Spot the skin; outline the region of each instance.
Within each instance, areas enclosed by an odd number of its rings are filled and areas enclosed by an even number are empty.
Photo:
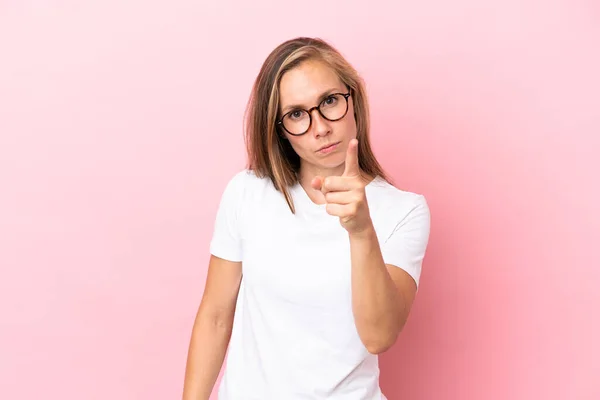
[[[370,216],[365,187],[373,177],[367,176],[359,169],[357,132],[352,97],[349,97],[349,111],[343,119],[331,122],[325,119],[315,109],[312,113],[312,123],[308,132],[302,136],[285,135],[292,147],[301,158],[300,183],[312,200],[319,204],[326,204],[326,209],[329,214],[339,217],[341,225],[348,231],[350,243],[352,266],[352,302],[355,321],[360,338],[371,353],[376,354],[384,352],[393,345],[406,322],[416,293],[416,284],[410,275],[402,269],[384,263],[377,237]],[[347,90],[335,72],[325,64],[317,61],[308,61],[285,74],[281,80],[280,93],[282,114],[288,111],[292,105],[307,109],[317,105],[322,95],[331,91],[345,93]],[[324,154],[317,152],[322,146],[338,142],[339,146],[334,151]]]
[[[314,203],[325,204],[329,214],[339,217],[341,225],[347,230],[351,248],[352,305],[355,322],[360,338],[369,352],[380,355],[394,344],[408,317],[416,291],[416,283],[404,270],[384,263],[377,237],[371,220],[364,188],[373,177],[366,176],[359,168],[357,144],[357,135],[352,96],[349,101],[349,111],[343,119],[333,122],[323,119],[316,109],[312,113],[312,124],[308,132],[301,136],[284,135],[301,158],[300,183]],[[231,334],[236,301],[242,277],[242,264],[210,256],[206,286],[193,328],[186,369],[183,400],[208,399],[221,369]],[[332,69],[320,62],[308,61],[285,73],[280,84],[281,113],[286,113],[293,104],[308,109],[317,105],[324,94],[337,92],[346,93],[347,89]],[[319,148],[332,143],[340,143],[332,152],[325,154],[318,152]]]

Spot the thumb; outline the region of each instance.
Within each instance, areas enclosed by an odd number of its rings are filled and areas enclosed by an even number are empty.
[[[316,190],[319,190],[319,192],[322,188],[323,183],[324,179],[322,177],[318,176],[316,176],[311,182],[311,187]]]
[[[344,171],[343,176],[356,176],[360,174],[358,156],[358,139],[353,139],[349,142],[346,156],[345,167]]]

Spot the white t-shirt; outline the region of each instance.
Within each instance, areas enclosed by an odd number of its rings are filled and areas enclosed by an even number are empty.
[[[259,178],[251,171],[245,170],[236,174],[228,184],[221,198],[210,248],[212,254],[223,259],[242,262],[243,276],[238,298],[224,376],[219,387],[219,400],[294,400],[298,399],[373,400],[386,399],[379,387],[378,357],[368,352],[360,339],[355,326],[351,303],[351,266],[349,238],[338,218],[327,214],[324,205],[316,205],[298,183],[290,189],[297,213],[292,214],[281,192],[277,191],[268,178]],[[406,270],[418,284],[429,235],[430,219],[429,209],[424,196],[398,189],[378,177],[365,187],[371,216],[385,262]]]

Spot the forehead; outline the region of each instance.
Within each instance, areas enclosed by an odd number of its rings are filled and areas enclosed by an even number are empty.
[[[326,64],[320,61],[309,60],[302,63],[284,74],[280,82],[280,103],[282,107],[293,104],[296,105],[308,105],[313,103],[318,100],[321,95],[328,90],[335,89],[343,90],[344,85],[335,71]]]

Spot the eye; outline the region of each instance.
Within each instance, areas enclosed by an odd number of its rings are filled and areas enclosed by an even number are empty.
[[[331,95],[324,100],[323,104],[327,106],[332,106],[336,104],[338,100],[338,99],[336,95]]]
[[[289,118],[294,119],[298,119],[302,117],[303,115],[304,114],[302,110],[297,110],[293,111],[288,114]]]

